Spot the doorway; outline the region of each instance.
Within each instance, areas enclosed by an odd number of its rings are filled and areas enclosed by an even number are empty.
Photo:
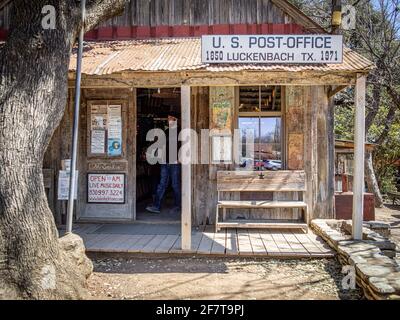
[[[181,212],[180,207],[177,207],[178,198],[172,187],[172,179],[169,175],[167,188],[161,202],[160,213],[149,212],[146,207],[154,205],[161,175],[161,166],[159,163],[155,164],[151,164],[147,161],[146,154],[147,149],[155,142],[146,140],[147,133],[152,129],[160,129],[164,131],[168,128],[168,116],[173,114],[178,120],[178,127],[180,126],[181,102],[181,95],[180,88],[137,88],[137,124],[136,147],[137,154],[136,165],[136,221],[141,222],[168,223],[180,223],[181,217]],[[179,172],[178,182],[180,187],[181,177]]]

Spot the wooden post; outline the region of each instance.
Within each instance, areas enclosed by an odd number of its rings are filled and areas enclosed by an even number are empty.
[[[363,75],[358,75],[356,80],[355,101],[355,118],[354,123],[355,127],[354,134],[354,170],[353,193],[352,230],[352,235],[354,240],[362,240],[363,212],[364,175],[365,137],[365,103],[366,77]]]
[[[182,203],[181,226],[181,250],[191,250],[191,182],[191,161],[188,163],[182,164]],[[190,129],[191,125],[191,93],[190,86],[181,86],[181,117],[182,129]]]

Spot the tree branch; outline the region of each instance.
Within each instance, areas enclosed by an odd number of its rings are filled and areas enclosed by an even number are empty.
[[[126,4],[130,1],[128,0],[87,0],[86,10],[85,31],[89,31],[100,23],[100,22],[105,21],[123,12]],[[79,14],[80,17],[80,11]]]

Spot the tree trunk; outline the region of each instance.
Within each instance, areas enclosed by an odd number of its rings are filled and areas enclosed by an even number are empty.
[[[372,152],[370,150],[366,150],[365,157],[365,178],[367,182],[368,190],[374,194],[375,198],[375,207],[379,208],[383,207],[383,200],[379,187],[375,174],[373,166],[372,156]]]
[[[74,1],[48,0],[14,0],[12,9],[10,33],[6,43],[0,50],[0,254],[0,298],[56,299],[85,297],[85,282],[92,269],[91,263],[84,254],[83,243],[77,236],[71,235],[59,240],[53,217],[48,205],[43,184],[42,167],[43,157],[54,131],[61,120],[66,105],[67,91],[67,79],[70,56],[80,23],[79,9]],[[41,23],[42,17],[41,10],[46,5],[52,5],[56,8],[57,20],[56,30],[43,30]],[[123,6],[124,0],[110,0],[108,4],[114,4],[114,13],[119,12]],[[104,17],[99,11],[96,17],[100,20],[107,18],[111,11],[109,9]],[[92,7],[96,8],[96,1],[88,1]],[[108,1],[97,1],[103,5]],[[92,24],[96,20],[92,15]]]

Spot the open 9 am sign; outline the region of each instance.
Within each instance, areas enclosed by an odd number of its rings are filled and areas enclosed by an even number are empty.
[[[121,204],[125,203],[125,174],[116,174],[94,173],[88,173],[88,203],[110,203]]]

